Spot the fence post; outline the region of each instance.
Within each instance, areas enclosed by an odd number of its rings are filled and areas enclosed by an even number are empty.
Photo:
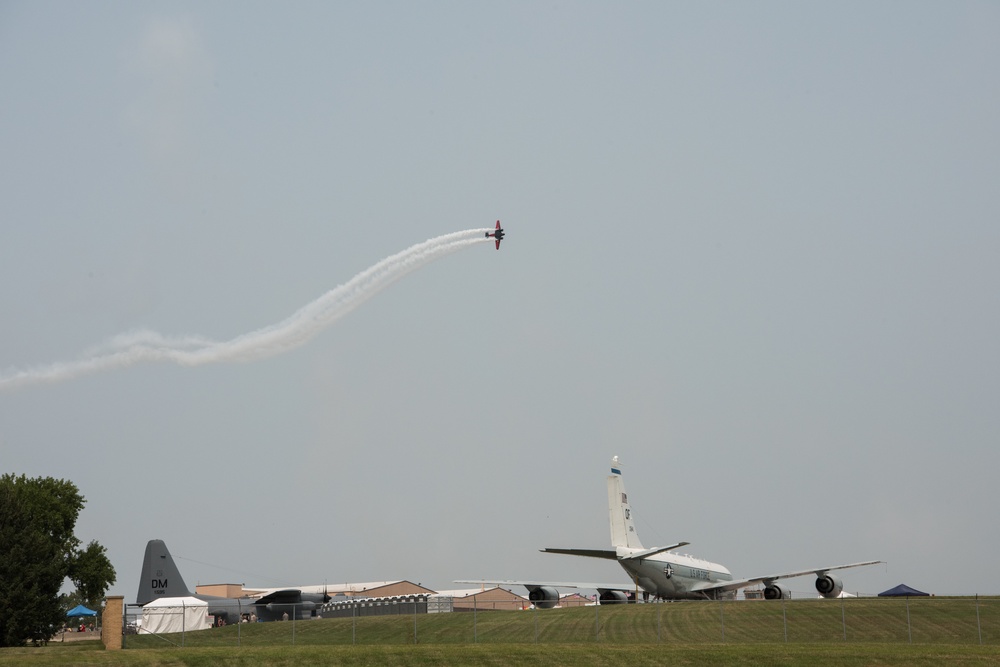
[[[842,619],[843,633],[844,641],[847,642],[846,622],[845,598],[841,597],[842,607]]]
[[[473,595],[474,603],[474,622],[473,626],[474,632],[474,643],[478,643],[477,632],[477,603],[478,595]],[[452,608],[453,606],[454,599],[452,599]]]
[[[723,601],[721,597],[719,598],[720,608],[720,619],[722,638],[722,642],[725,643],[725,629],[724,620],[723,605]]]
[[[186,606],[183,600],[182,601],[182,638],[181,647],[185,646],[184,645],[186,630]]]
[[[982,640],[981,623],[980,618],[980,614],[978,600],[978,594],[977,592],[975,601],[976,605],[977,629],[978,631],[979,643],[981,646],[983,642]]]
[[[412,598],[413,602],[413,617],[414,631],[413,633],[414,637],[414,644],[417,644],[417,607],[416,598],[415,596]]]
[[[237,623],[238,627],[237,644],[239,646],[241,646],[241,628],[243,620],[242,611],[242,604],[241,600],[237,597],[238,607],[238,616]]]
[[[292,640],[291,642],[294,647],[295,644],[295,635],[296,609],[297,605],[293,604],[292,607]]]
[[[786,602],[784,597],[782,597],[782,612],[783,618],[784,640],[786,644],[788,641],[787,621],[786,606]]]
[[[599,616],[600,598],[599,594],[595,600],[595,641],[599,641]]]
[[[905,601],[906,599],[906,611],[908,631],[908,640],[911,645],[912,643],[912,632],[910,618],[910,614],[909,610],[908,601],[909,596],[906,596]]]
[[[356,629],[357,607],[357,601],[352,597],[352,645],[356,645]]]

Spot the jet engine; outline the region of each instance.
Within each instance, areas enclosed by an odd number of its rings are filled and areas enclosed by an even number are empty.
[[[839,596],[843,590],[843,582],[837,577],[830,574],[822,574],[816,579],[815,586],[816,590],[825,598],[835,598]]]
[[[773,583],[768,583],[764,589],[764,598],[768,600],[786,599],[790,599],[791,596],[789,591]]]
[[[560,598],[559,592],[555,588],[547,587],[537,587],[529,590],[528,598],[536,608],[545,609],[549,609],[558,605]]]
[[[601,605],[610,604],[626,604],[628,601],[628,596],[625,592],[618,590],[604,590],[600,592],[599,600]]]

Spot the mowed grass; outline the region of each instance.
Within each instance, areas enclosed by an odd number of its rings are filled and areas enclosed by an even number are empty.
[[[288,665],[297,664],[398,665],[453,664],[481,665],[528,664],[562,665],[579,664],[729,664],[862,665],[1000,664],[1000,598],[984,598],[977,601],[969,597],[899,600],[873,599],[725,602],[693,602],[530,611],[463,612],[249,624],[167,636],[127,636],[125,651],[105,651],[98,641],[82,641],[45,647],[0,650],[0,665]]]
[[[536,644],[476,644],[333,646],[210,647],[119,651],[104,651],[98,642],[87,641],[73,646],[0,650],[0,665],[80,665],[229,667],[324,665],[375,666],[471,665],[476,666],[535,665],[547,667],[586,665],[600,666],[691,665],[788,665],[821,667],[847,665],[916,666],[948,665],[971,666],[1000,664],[1000,655],[994,647],[943,645],[834,644],[651,644],[629,645]]]

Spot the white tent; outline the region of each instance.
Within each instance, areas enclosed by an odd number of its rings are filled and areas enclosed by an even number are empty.
[[[143,606],[142,622],[140,628],[140,634],[162,634],[207,629],[212,626],[207,602],[191,597],[170,597],[157,599]]]

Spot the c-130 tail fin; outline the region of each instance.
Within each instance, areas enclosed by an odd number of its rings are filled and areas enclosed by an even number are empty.
[[[186,597],[191,595],[184,582],[163,540],[150,540],[146,546],[139,587],[136,600],[137,604],[145,604],[155,599],[166,597]]]

